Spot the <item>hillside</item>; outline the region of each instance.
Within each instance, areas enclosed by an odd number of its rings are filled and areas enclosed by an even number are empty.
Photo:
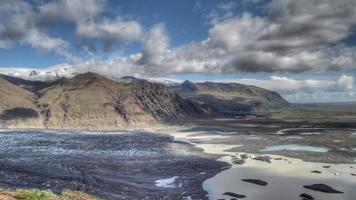
[[[207,104],[226,114],[232,113],[251,112],[263,112],[286,106],[288,105],[288,102],[281,97],[278,93],[261,88],[253,86],[246,85],[235,83],[219,83],[209,82],[199,83],[195,83],[188,81],[186,81],[181,84],[176,86],[170,87],[175,91],[183,97],[194,101]]]
[[[20,125],[24,125],[27,127],[35,127],[41,124],[40,118],[33,103],[33,94],[30,92],[15,85],[0,77],[0,122],[6,121],[10,124],[16,126]]]
[[[69,79],[62,79],[52,82],[40,82],[26,81],[17,79],[12,81],[14,84],[2,79],[4,83],[1,83],[4,92],[9,91],[20,91],[5,95],[11,99],[17,99],[20,101],[16,105],[8,106],[5,100],[1,102],[2,106],[6,108],[21,106],[32,109],[33,115],[37,114],[41,121],[40,127],[44,127],[54,129],[84,129],[97,130],[121,128],[126,126],[139,125],[145,125],[162,121],[172,120],[184,117],[201,117],[210,115],[212,111],[198,104],[182,98],[176,93],[170,90],[163,85],[137,79],[125,82],[118,82],[108,79],[103,76],[92,73],[85,73]],[[34,85],[37,87],[28,87]]]

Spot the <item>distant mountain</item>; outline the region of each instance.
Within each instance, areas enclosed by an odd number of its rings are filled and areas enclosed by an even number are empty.
[[[182,84],[170,87],[184,98],[209,105],[226,114],[230,113],[249,112],[263,112],[286,106],[288,105],[288,102],[281,97],[278,93],[271,91],[258,87],[252,86],[236,83],[218,83],[212,82],[194,83],[190,81],[186,81],[182,83]]]
[[[55,129],[59,128],[72,129],[86,129],[97,130],[121,128],[130,125],[142,125],[155,123],[159,121],[166,121],[190,117],[202,117],[209,116],[215,112],[207,107],[182,98],[176,93],[170,90],[165,85],[154,83],[139,79],[130,79],[130,81],[117,82],[95,73],[86,73],[67,79],[64,78],[49,82],[31,81],[24,80],[7,76],[3,76],[1,84],[2,89],[1,92],[16,91],[6,96],[11,99],[18,99],[20,102],[9,105],[0,102],[1,106],[5,109],[22,108],[27,108],[31,109],[34,117],[28,119],[41,119],[41,127],[51,128]],[[9,119],[8,123],[12,124],[14,119]]]
[[[7,75],[7,76],[16,77],[28,80],[46,81],[51,80],[56,80],[56,79],[65,77],[68,78],[73,77],[77,74],[73,68],[69,65],[65,64],[59,64],[61,65],[57,65],[47,68],[43,69],[39,69],[33,70],[35,69],[17,68],[0,68],[0,74]]]
[[[30,91],[35,93],[43,89],[59,82],[63,78],[61,78],[54,80],[45,81],[29,80],[24,79],[16,77],[8,76],[9,75],[0,74],[0,78],[1,78],[8,81],[9,82],[22,88]]]

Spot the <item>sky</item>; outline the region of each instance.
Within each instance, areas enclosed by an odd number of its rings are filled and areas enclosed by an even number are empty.
[[[352,0],[218,0],[42,0],[0,0],[0,65],[1,69],[24,68],[42,70],[63,66],[69,67],[77,73],[91,71],[111,76],[118,77],[129,75],[146,78],[164,78],[178,80],[233,82],[254,85],[277,91],[290,102],[348,102],[356,100],[356,15],[356,1]]]

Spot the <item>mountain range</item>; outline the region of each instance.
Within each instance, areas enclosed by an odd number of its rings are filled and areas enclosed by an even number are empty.
[[[222,116],[229,112],[241,111],[252,112],[277,108],[288,105],[286,101],[277,93],[256,87],[239,84],[203,83],[193,83],[189,81],[171,86],[166,85],[132,77],[125,77],[115,80],[110,79],[95,73],[88,72],[69,78],[61,78],[44,81],[27,80],[17,77],[5,75],[0,75],[0,119],[4,127],[17,128],[33,128],[99,130],[107,130],[123,128],[129,126],[137,126],[181,119]]]

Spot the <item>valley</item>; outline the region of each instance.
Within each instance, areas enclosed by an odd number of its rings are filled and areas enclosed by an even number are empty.
[[[14,189],[23,188],[34,188],[46,191],[50,190],[59,195],[66,191],[79,191],[108,200],[123,199],[229,199],[235,197],[254,200],[267,195],[268,199],[300,199],[299,195],[306,194],[316,199],[351,199],[355,194],[352,187],[356,182],[356,151],[355,103],[326,105],[322,104],[289,104],[277,94],[261,89],[240,85],[221,85],[206,83],[198,86],[205,92],[216,90],[225,94],[231,92],[233,97],[229,101],[216,99],[219,103],[213,102],[200,96],[190,96],[176,88],[129,77],[114,81],[93,73],[87,73],[68,79],[60,79],[47,82],[36,82],[10,77],[3,77],[0,89],[8,94],[2,96],[2,129],[0,133],[0,188]],[[342,191],[343,193],[330,194],[309,189],[304,187],[322,187],[326,190]],[[252,100],[239,102],[235,98],[239,95]],[[239,87],[244,92],[249,91],[250,96],[236,92]],[[249,103],[260,101],[259,107]],[[253,183],[264,184],[254,188]],[[186,82],[178,88],[185,88]],[[245,179],[254,182],[248,184]],[[192,82],[189,87],[195,87]]]

